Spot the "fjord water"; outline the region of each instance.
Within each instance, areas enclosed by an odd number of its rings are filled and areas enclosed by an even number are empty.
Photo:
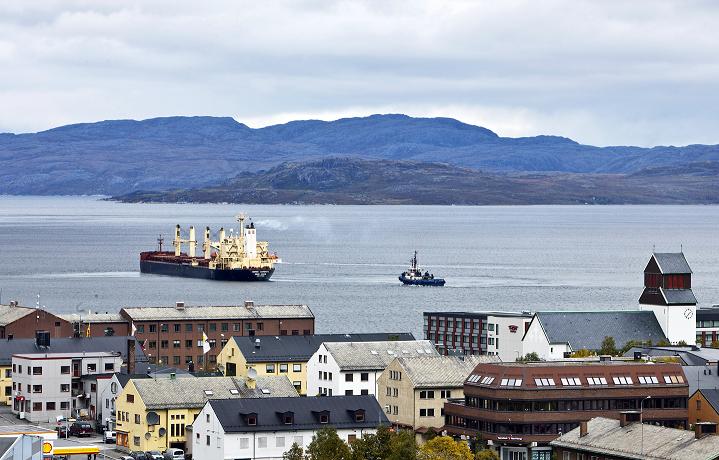
[[[122,204],[86,197],[4,197],[0,197],[0,284],[3,303],[19,299],[23,305],[36,305],[38,292],[41,305],[54,312],[115,311],[124,306],[171,305],[180,300],[190,304],[240,304],[247,298],[259,303],[307,303],[317,316],[317,332],[410,331],[421,335],[422,310],[583,310],[635,308],[642,288],[642,272],[654,246],[658,252],[679,250],[681,244],[694,273],[694,291],[703,307],[719,302],[719,206],[533,206],[493,207],[373,206],[294,206],[157,204]],[[237,228],[233,216],[244,210],[256,222],[259,240],[267,240],[283,260],[269,283],[230,283],[139,274],[138,252],[155,248],[160,233],[169,249],[174,225],[195,226],[201,236],[203,226]],[[415,248],[421,264],[448,281],[444,288],[404,286],[396,278],[407,266]]]

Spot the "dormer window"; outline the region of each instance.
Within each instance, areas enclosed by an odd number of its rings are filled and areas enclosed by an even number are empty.
[[[320,414],[319,419],[321,424],[325,424],[329,423],[329,415],[327,414]]]
[[[283,414],[283,423],[289,425],[293,424],[293,414],[292,412],[288,412]]]
[[[354,412],[355,423],[356,422],[364,422],[365,420],[365,414],[364,410],[358,410]]]
[[[254,415],[251,415],[247,416],[247,425],[252,426],[256,426],[257,424],[257,417]]]

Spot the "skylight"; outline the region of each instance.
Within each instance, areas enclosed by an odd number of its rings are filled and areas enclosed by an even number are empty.
[[[500,385],[502,386],[517,387],[521,386],[522,382],[522,379],[506,378],[501,380]]]
[[[481,376],[476,374],[471,374],[467,380],[467,381],[471,383],[475,383],[479,381],[481,378]]]
[[[587,381],[589,385],[607,385],[607,383],[606,378],[602,377],[589,377],[588,376]]]
[[[535,384],[538,386],[556,386],[555,382],[553,378],[535,378]]]
[[[616,385],[629,385],[633,384],[632,378],[628,376],[621,376],[617,377],[613,377],[613,383]]]
[[[378,355],[378,352],[375,350],[371,350],[371,354],[376,355]]]
[[[570,377],[566,378],[561,378],[561,381],[562,385],[567,386],[580,386],[582,385],[581,380],[580,378],[574,377]]]
[[[665,383],[670,384],[679,384],[684,383],[684,378],[680,375],[673,375],[669,376],[665,375],[664,377]]]
[[[261,392],[266,395],[270,394],[270,390],[265,388],[264,388],[260,390],[262,391]]]
[[[487,385],[492,383],[495,379],[494,377],[485,376],[480,382],[480,384],[482,384]]]
[[[229,390],[232,395],[239,395],[239,390],[235,389],[231,389]]]
[[[638,379],[641,384],[658,384],[659,382],[657,377],[655,376],[639,376]]]
[[[213,396],[213,394],[214,394],[212,390],[204,390],[204,394],[207,396]]]

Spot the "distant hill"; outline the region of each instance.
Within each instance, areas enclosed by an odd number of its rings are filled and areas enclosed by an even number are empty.
[[[158,118],[141,121],[123,120],[70,125],[32,134],[0,134],[0,194],[123,194],[138,190],[184,189],[218,185],[240,173],[267,170],[281,164],[342,156],[363,159],[407,160],[434,163],[438,162],[490,172],[515,173],[556,172],[560,173],[633,174],[652,168],[657,172],[674,174],[691,164],[719,162],[719,146],[694,145],[683,147],[611,147],[601,148],[579,144],[567,138],[548,136],[504,139],[487,129],[447,118],[414,118],[403,115],[374,115],[367,117],[342,119],[330,122],[316,121],[298,121],[254,130],[230,118],[200,117],[180,117]]]
[[[544,173],[524,174],[489,173],[445,164],[390,160],[368,160],[352,158],[332,158],[296,163],[286,163],[263,172],[242,174],[222,185],[188,190],[173,190],[165,192],[136,192],[114,198],[125,202],[224,202],[270,204],[286,203],[301,204],[427,204],[450,205],[550,204],[648,204],[719,203],[719,176],[654,176],[648,181],[642,173],[635,176],[609,174]]]

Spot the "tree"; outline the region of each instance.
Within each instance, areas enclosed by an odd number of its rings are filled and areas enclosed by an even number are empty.
[[[719,348],[719,340],[713,340],[710,345],[712,349],[713,348]]]
[[[407,430],[404,430],[393,433],[390,443],[390,453],[386,460],[417,460],[418,448],[413,431]]]
[[[378,428],[377,434],[368,434],[352,442],[350,447],[352,452],[351,458],[354,460],[383,460],[389,457],[391,450],[391,442],[394,434],[387,426],[383,425]]]
[[[663,347],[667,346],[671,346],[671,343],[668,341],[663,339],[658,342],[657,341],[657,346]]]
[[[614,356],[618,354],[618,350],[616,348],[615,338],[609,336],[605,336],[602,342],[601,347],[598,354],[605,355],[610,355]]]
[[[476,460],[499,460],[499,457],[496,452],[490,449],[484,449],[476,453]]]
[[[519,357],[515,360],[518,362],[536,362],[541,361],[541,359],[538,354],[537,352],[529,352],[531,353],[527,353],[524,357]]]
[[[346,443],[339,438],[335,429],[328,427],[320,430],[313,436],[312,441],[308,446],[306,451],[308,459],[313,460],[349,460],[352,458],[350,449]]]
[[[445,436],[439,436],[424,444],[420,449],[418,457],[419,460],[474,460],[474,456],[466,443],[458,441],[454,441],[451,437]]]
[[[304,460],[304,452],[302,448],[297,443],[293,443],[290,449],[283,454],[283,460]]]
[[[686,341],[682,340],[681,340],[676,344],[679,346],[686,346],[688,345]]]
[[[571,356],[574,358],[584,358],[592,356],[596,355],[595,354],[595,353],[585,348],[583,348],[573,352]]]

